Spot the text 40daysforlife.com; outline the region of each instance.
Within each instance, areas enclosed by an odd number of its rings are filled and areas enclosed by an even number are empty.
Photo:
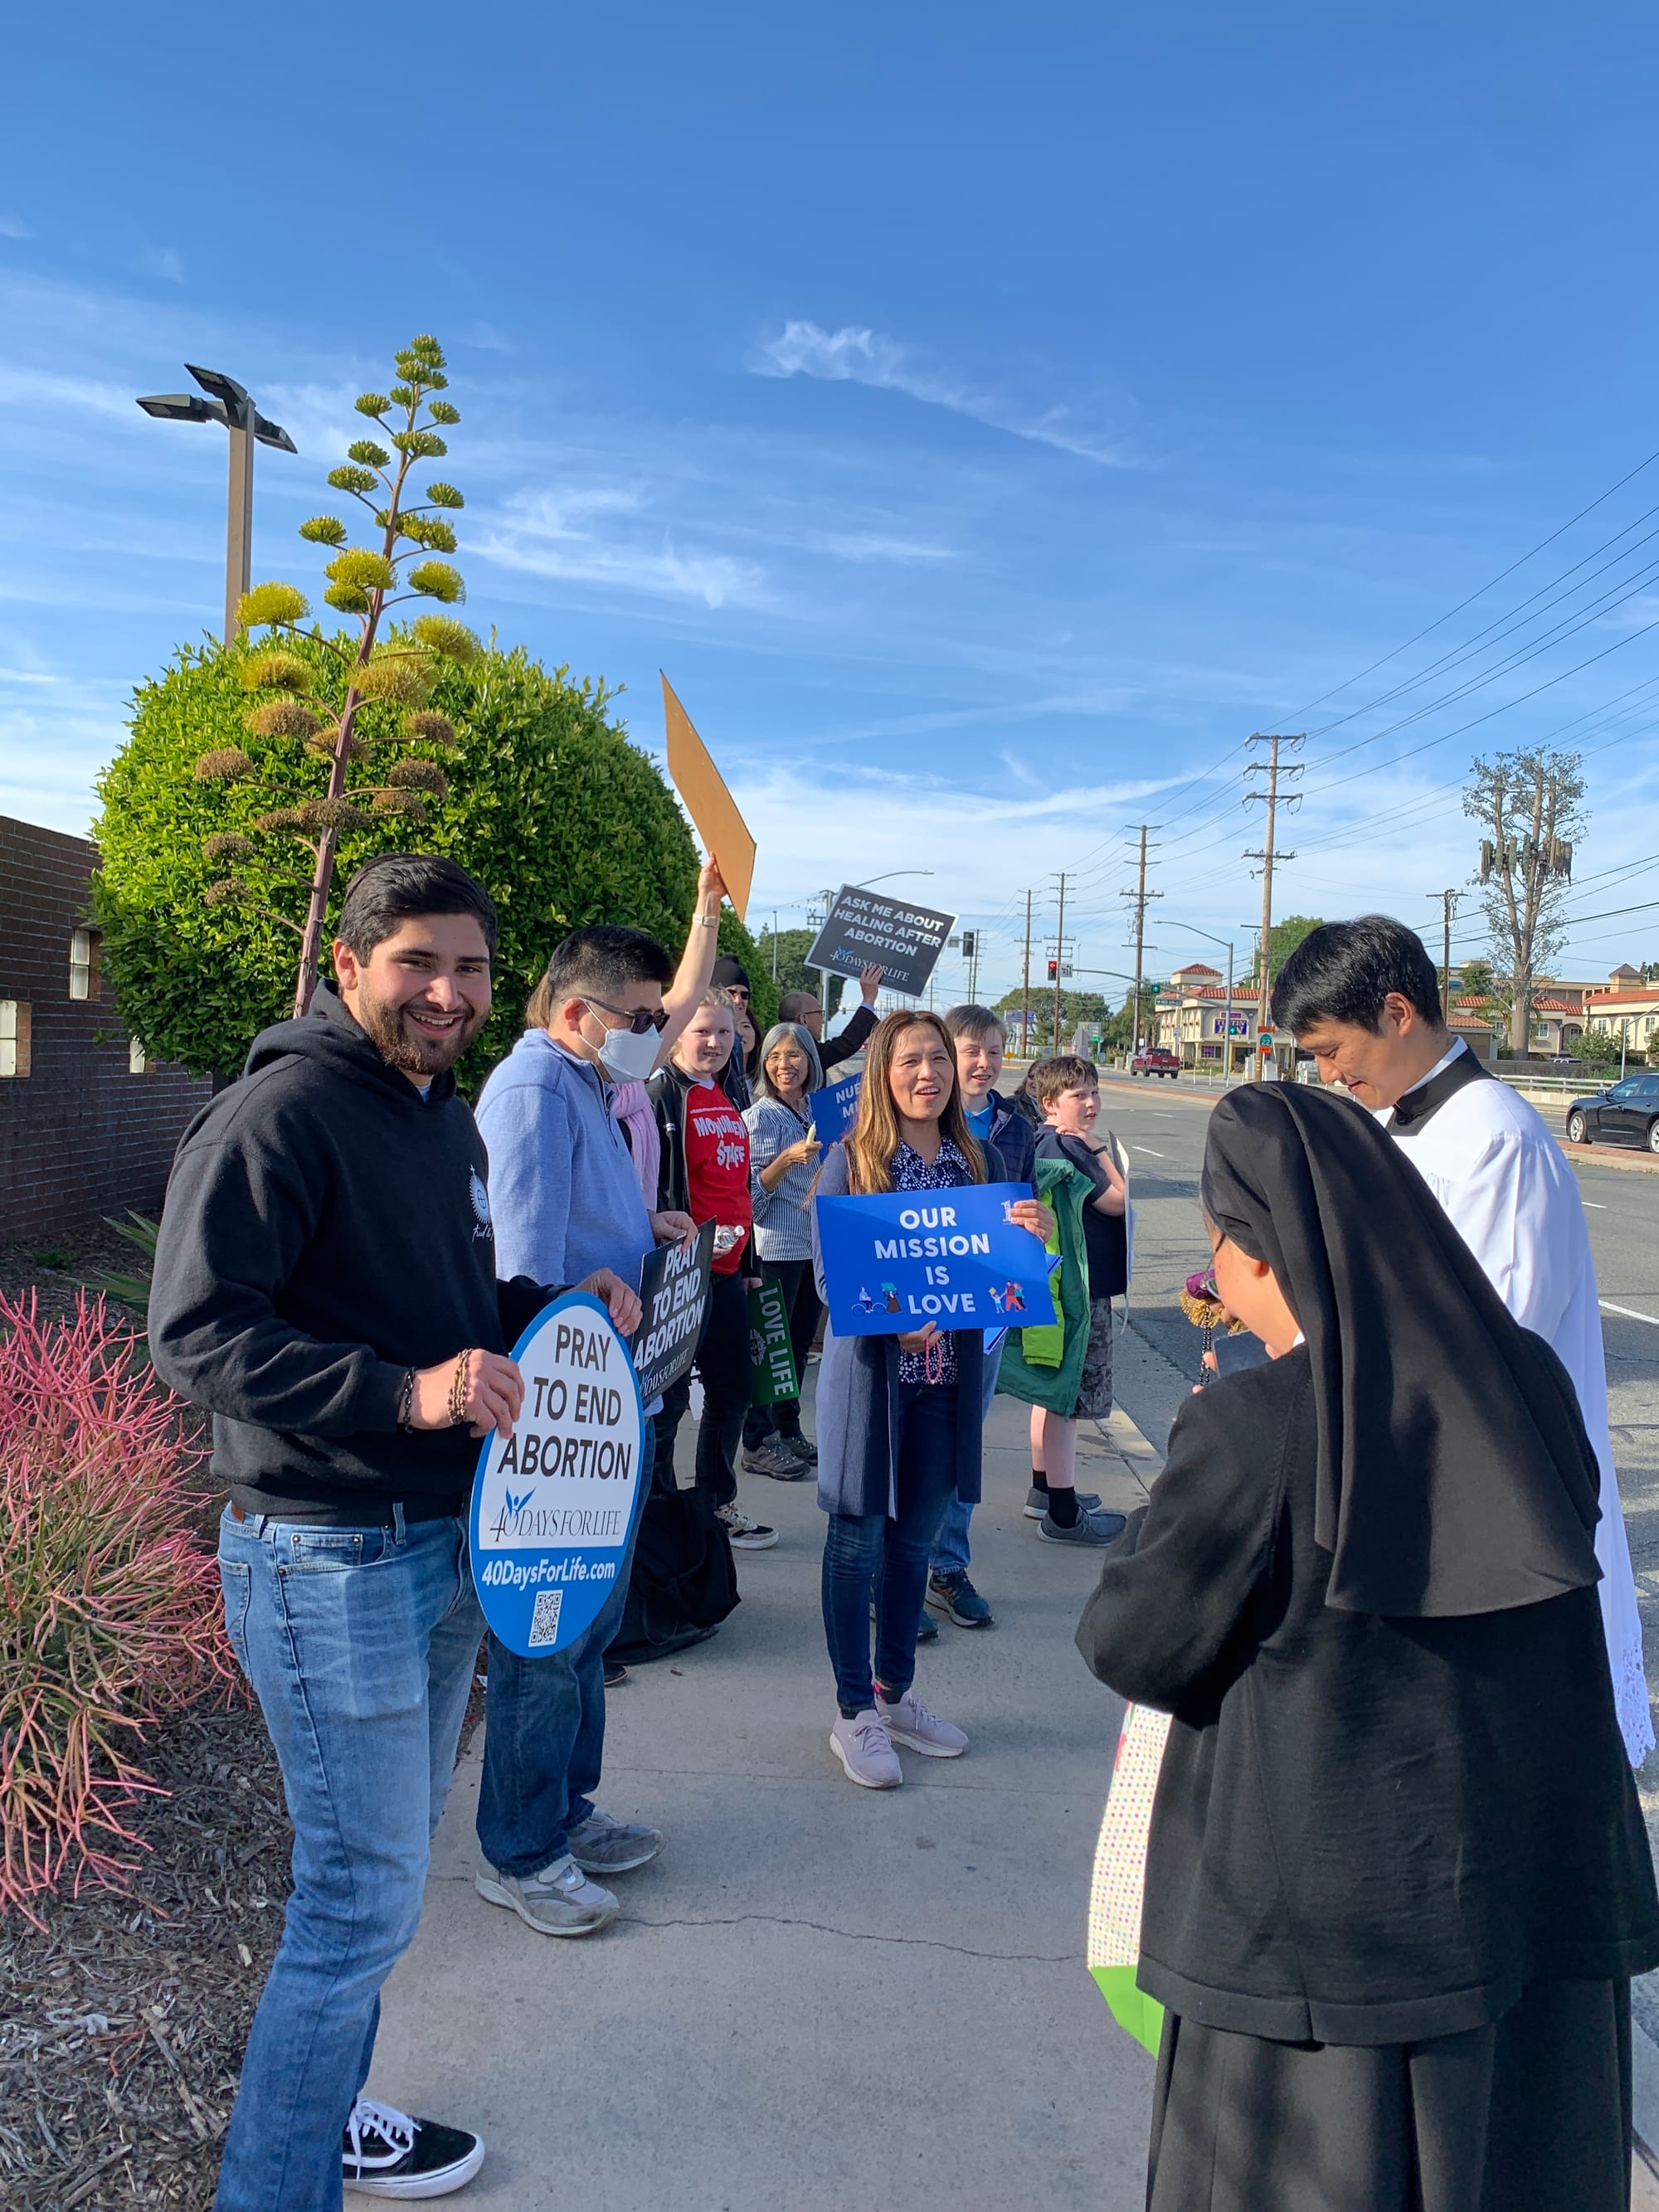
[[[615,1580],[617,1570],[616,1559],[567,1556],[557,1559],[543,1559],[520,1565],[509,1558],[491,1559],[481,1569],[477,1578],[483,1586],[524,1589],[548,1585]]]

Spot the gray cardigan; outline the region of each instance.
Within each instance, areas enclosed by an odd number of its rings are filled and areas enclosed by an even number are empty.
[[[811,1257],[813,1245],[809,1194],[818,1170],[817,1158],[793,1166],[775,1189],[769,1191],[763,1185],[760,1170],[803,1136],[813,1133],[811,1120],[799,1117],[774,1098],[761,1097],[744,1112],[744,1119],[750,1131],[751,1196],[756,1245],[763,1261],[793,1261]]]
[[[816,1399],[816,1432],[818,1449],[817,1503],[826,1513],[896,1517],[896,1468],[899,1443],[898,1346],[896,1335],[837,1336],[827,1316]],[[980,1501],[983,1414],[984,1332],[964,1329],[953,1333],[958,1373],[956,1387],[956,1496],[964,1504]],[[825,1156],[817,1186],[818,1196],[845,1196],[849,1184],[845,1144],[836,1144]],[[994,1146],[984,1146],[988,1181],[1006,1181],[1002,1158]],[[815,1280],[822,1297],[824,1282],[815,1206],[811,1225]]]

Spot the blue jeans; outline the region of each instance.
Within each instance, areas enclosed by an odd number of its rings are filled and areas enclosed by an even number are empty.
[[[947,1503],[955,1495],[956,1386],[898,1384],[900,1438],[895,1482],[896,1518],[885,1514],[829,1516],[823,1563],[821,1604],[840,1709],[848,1717],[872,1707],[876,1679],[890,1698],[902,1697],[914,1679],[917,1632],[924,1607],[928,1563]],[[877,1615],[873,1677],[869,1614],[873,1588]]]
[[[933,1574],[945,1577],[966,1573],[970,1564],[969,1529],[973,1506],[953,1498],[947,1504],[930,1565]],[[996,1389],[1002,1351],[1000,1341],[994,1356],[984,1363],[982,1419],[988,1419]]]
[[[477,1826],[483,1856],[499,1872],[522,1878],[539,1873],[568,1854],[569,1830],[588,1818],[602,1771],[605,1723],[605,1653],[617,1631],[626,1603],[634,1545],[631,1535],[610,1595],[588,1629],[568,1648],[547,1656],[525,1659],[506,1650],[492,1635],[489,1644],[484,1759]],[[644,1424],[639,1480],[641,1492],[648,1492],[652,1480],[655,1425]]]
[[[221,1521],[219,1560],[230,1643],[257,1695],[279,1762],[294,1831],[293,1883],[282,1940],[252,2027],[221,2167],[215,2212],[337,2212],[342,2203],[342,2131],[370,2067],[383,1982],[416,1932],[432,1837],[444,1808],[483,1626],[471,1583],[464,1525],[456,1518],[346,1529],[227,1515]]]

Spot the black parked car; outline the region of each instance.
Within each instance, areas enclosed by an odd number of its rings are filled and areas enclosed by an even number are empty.
[[[1569,1107],[1565,1125],[1568,1139],[1573,1143],[1607,1142],[1637,1146],[1659,1154],[1659,1073],[1631,1075],[1596,1096],[1575,1099]]]

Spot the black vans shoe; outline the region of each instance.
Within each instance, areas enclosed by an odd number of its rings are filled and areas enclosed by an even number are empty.
[[[483,2140],[471,2132],[410,2117],[367,2097],[357,2099],[343,2136],[343,2179],[344,2189],[365,2195],[404,2200],[435,2198],[458,2191],[476,2176],[485,2155]]]

